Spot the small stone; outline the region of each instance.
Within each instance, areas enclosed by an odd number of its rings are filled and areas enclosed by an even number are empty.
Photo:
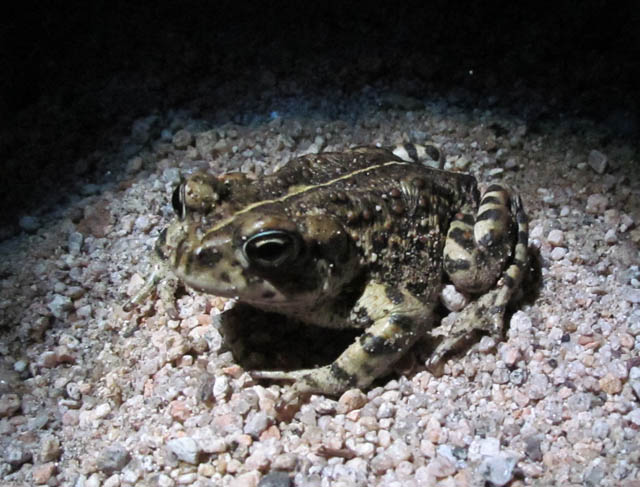
[[[401,440],[394,441],[387,449],[385,453],[388,455],[394,467],[402,462],[410,459],[412,455],[412,451],[409,447],[405,442]]]
[[[228,484],[229,487],[258,487],[258,483],[260,478],[260,473],[256,471],[252,471],[239,475]]]
[[[18,223],[21,229],[29,233],[32,233],[36,231],[40,228],[40,222],[38,218],[29,215],[25,215],[20,218]]]
[[[500,351],[500,355],[503,361],[507,367],[512,367],[522,358],[522,354],[519,348],[506,344],[508,345],[503,346]]]
[[[202,451],[196,440],[190,437],[182,437],[174,439],[168,441],[166,446],[169,452],[176,456],[180,460],[192,464],[198,464]]]
[[[180,149],[184,149],[190,145],[193,140],[193,136],[189,131],[185,129],[181,129],[173,135],[172,142],[176,148]]]
[[[224,438],[211,434],[204,437],[197,438],[198,444],[200,448],[203,452],[208,454],[215,453],[222,453],[227,451],[227,444]]]
[[[428,473],[432,476],[438,478],[442,478],[451,476],[457,471],[455,464],[449,459],[443,456],[438,455],[427,465]]]
[[[533,324],[531,319],[525,312],[521,311],[516,311],[511,318],[510,323],[510,327],[509,329],[515,331],[513,332],[522,333],[528,332],[533,328]]]
[[[148,233],[154,226],[154,222],[146,215],[139,215],[135,220],[134,224],[134,228],[139,231],[144,233]]]
[[[70,233],[67,241],[68,249],[71,254],[76,255],[80,253],[82,249],[82,246],[84,242],[84,235],[79,232],[75,231]]]
[[[231,391],[231,387],[229,381],[229,379],[226,375],[216,376],[213,386],[213,395],[216,401],[220,402],[226,399]]]
[[[53,435],[48,434],[42,437],[40,445],[40,454],[39,454],[41,462],[50,462],[58,459],[61,453],[60,441]]]
[[[73,309],[73,304],[72,300],[68,297],[60,294],[56,294],[53,298],[47,305],[52,314],[55,318],[62,319],[66,318],[67,313]]]
[[[257,439],[264,430],[271,424],[271,420],[264,411],[259,411],[254,414],[250,415],[245,424],[243,431],[244,433],[249,435],[255,439]]]
[[[272,463],[272,469],[275,470],[293,471],[297,464],[297,458],[295,454],[289,453],[284,453],[275,457]]]
[[[605,195],[601,194],[593,194],[588,197],[585,209],[586,212],[590,214],[599,215],[603,214],[607,208],[608,204],[608,199]]]
[[[596,465],[592,465],[584,471],[583,480],[583,485],[586,487],[598,487],[602,485],[602,481],[605,475],[605,470],[598,464],[594,464]]]
[[[592,150],[589,154],[588,159],[588,163],[591,168],[598,174],[604,174],[607,167],[608,159],[606,155],[601,152],[597,150]]]
[[[594,399],[593,394],[589,393],[581,392],[576,392],[570,396],[567,400],[567,405],[568,409],[574,413],[584,412],[590,410]]]
[[[111,475],[123,469],[128,464],[132,457],[123,445],[115,444],[103,450],[99,455],[96,461],[96,465],[104,474]]]
[[[140,171],[143,165],[143,158],[139,156],[135,156],[127,161],[127,165],[125,169],[125,171],[129,174],[138,173],[136,172]]]
[[[94,410],[93,411],[93,415],[92,415],[94,419],[102,419],[104,418],[111,413],[112,409],[110,404],[108,403],[103,403],[97,406],[96,406]]]
[[[21,409],[21,402],[20,397],[16,394],[11,393],[7,393],[0,396],[0,418],[13,416],[17,412]]]
[[[480,341],[478,345],[478,351],[482,353],[488,353],[492,351],[495,347],[496,345],[496,339],[490,336],[483,336],[480,340]]]
[[[196,135],[195,140],[195,145],[198,152],[202,158],[206,160],[211,159],[214,154],[216,150],[215,146],[218,139],[217,130],[210,130],[208,131],[202,132]]]
[[[279,471],[274,471],[267,474],[263,476],[258,485],[258,487],[291,487],[293,484],[292,479],[288,473]]]
[[[636,289],[628,287],[625,287],[624,289],[623,287],[622,298],[631,303],[636,304],[640,303],[640,289]]]
[[[556,261],[562,260],[567,254],[568,250],[564,247],[555,247],[552,251],[550,255],[551,260]]]
[[[57,467],[55,463],[50,462],[45,464],[34,466],[32,473],[32,479],[35,485],[40,485],[47,484],[51,478],[57,471]]]
[[[4,460],[11,465],[16,468],[32,460],[32,454],[24,445],[15,443],[10,443],[5,449],[3,455]]]
[[[493,485],[500,487],[509,483],[513,476],[513,472],[517,459],[500,455],[486,458],[479,467],[479,471],[484,478]]]
[[[187,405],[185,401],[181,400],[175,400],[170,402],[169,407],[169,411],[172,418],[177,421],[182,422],[186,421],[191,415],[191,409]]]
[[[535,435],[524,438],[525,446],[525,452],[528,458],[529,458],[533,461],[537,462],[542,460],[542,449],[541,451],[542,436],[538,435]]]
[[[608,373],[598,381],[601,389],[608,394],[612,394],[611,395],[620,393],[622,389],[622,381],[611,373]]]
[[[359,389],[351,389],[343,393],[338,402],[344,409],[343,413],[350,412],[357,409],[362,409],[368,401],[367,396]]]
[[[564,242],[564,234],[561,230],[555,229],[549,232],[547,239],[547,240],[551,246],[557,247],[561,246]]]
[[[640,427],[640,408],[636,408],[631,411],[625,416],[625,419],[632,423],[635,427]]]
[[[604,239],[606,244],[612,245],[616,244],[618,241],[617,235],[615,230],[613,229],[609,229],[605,234]]]
[[[530,386],[529,391],[529,397],[533,399],[540,399],[544,398],[547,394],[549,390],[549,379],[545,374],[541,373],[535,373],[530,376],[529,382]]]
[[[606,439],[609,434],[610,430],[610,426],[606,421],[602,419],[597,419],[594,423],[591,429],[592,434],[595,438],[600,439]]]
[[[460,311],[468,304],[468,300],[466,296],[461,293],[456,289],[454,285],[448,283],[443,289],[441,295],[441,300],[444,305],[449,311],[456,312]]]

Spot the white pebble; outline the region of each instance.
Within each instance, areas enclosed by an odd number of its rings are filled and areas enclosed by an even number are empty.
[[[461,310],[467,305],[468,301],[465,295],[464,295],[457,290],[454,285],[448,283],[443,289],[441,295],[441,300],[445,307],[450,311],[454,311],[456,312]]]
[[[516,464],[516,459],[514,458],[503,456],[492,456],[484,460],[479,468],[482,475],[485,479],[493,485],[500,487],[506,485],[511,481],[513,474],[513,470]]]
[[[555,261],[562,260],[566,255],[568,251],[565,247],[555,247],[552,251],[550,255],[550,258]]]
[[[547,240],[549,244],[555,247],[559,247],[563,245],[564,241],[564,234],[561,230],[555,229],[550,231],[548,235]]]
[[[618,241],[616,233],[614,229],[609,229],[605,234],[604,239],[607,244],[612,245],[616,243]]]
[[[166,446],[167,446],[168,451],[175,455],[178,459],[188,463],[194,464],[198,463],[199,455],[200,457],[201,450],[196,440],[190,437],[182,437],[174,439],[168,441]]]

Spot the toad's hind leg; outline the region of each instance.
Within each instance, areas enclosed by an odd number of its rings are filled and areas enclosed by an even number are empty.
[[[480,296],[458,314],[453,324],[445,330],[438,330],[437,334],[444,337],[430,358],[430,364],[434,364],[475,331],[484,331],[494,336],[501,336],[506,307],[522,281],[527,264],[528,224],[520,197],[514,194],[506,186],[495,184],[489,187],[482,197],[476,216],[470,206],[462,209],[450,226],[444,250],[444,269],[458,290]]]

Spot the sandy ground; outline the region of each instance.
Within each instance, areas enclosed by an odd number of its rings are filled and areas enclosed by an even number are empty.
[[[150,113],[132,123],[128,136],[114,137],[112,147],[95,157],[123,161],[105,184],[83,184],[55,209],[21,218],[21,232],[0,243],[0,440],[2,485],[136,486],[423,486],[505,485],[640,486],[640,258],[640,187],[637,151],[588,121],[568,117],[533,124],[496,109],[475,109],[455,96],[415,98],[393,90],[369,89],[328,103],[295,90],[277,107],[268,100],[272,77],[264,75],[264,104],[253,108],[258,115],[231,123],[225,114],[211,118],[189,109]],[[256,384],[233,355],[221,333],[220,311],[231,306],[220,299],[187,291],[178,298],[179,319],[171,321],[155,298],[128,314],[121,307],[148,275],[153,242],[172,214],[170,196],[181,175],[206,166],[216,173],[238,169],[260,176],[302,153],[345,149],[353,145],[427,140],[442,144],[449,166],[472,172],[482,183],[499,179],[519,188],[530,220],[530,245],[539,255],[539,282],[526,287],[500,342],[485,337],[446,363],[443,376],[435,377],[423,367],[428,352],[418,347],[396,372],[365,392],[351,391],[339,399],[316,396],[289,422],[277,422],[274,407],[283,389],[276,385]],[[256,341],[282,347],[279,359],[294,365],[302,336],[262,327]],[[277,359],[248,347],[250,361],[267,364]]]

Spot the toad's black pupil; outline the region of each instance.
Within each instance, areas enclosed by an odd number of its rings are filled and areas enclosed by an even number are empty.
[[[175,189],[172,196],[172,207],[174,211],[179,218],[183,218],[183,207],[181,195],[183,185],[179,184]]]
[[[260,242],[255,242],[250,248],[252,256],[256,259],[269,262],[277,261],[282,256],[285,251],[286,253],[288,241],[281,239],[270,239]]]
[[[249,239],[245,245],[244,250],[247,259],[257,266],[261,267],[274,268],[289,262],[296,257],[299,249],[295,237],[288,232],[279,230],[268,230],[255,235]]]

